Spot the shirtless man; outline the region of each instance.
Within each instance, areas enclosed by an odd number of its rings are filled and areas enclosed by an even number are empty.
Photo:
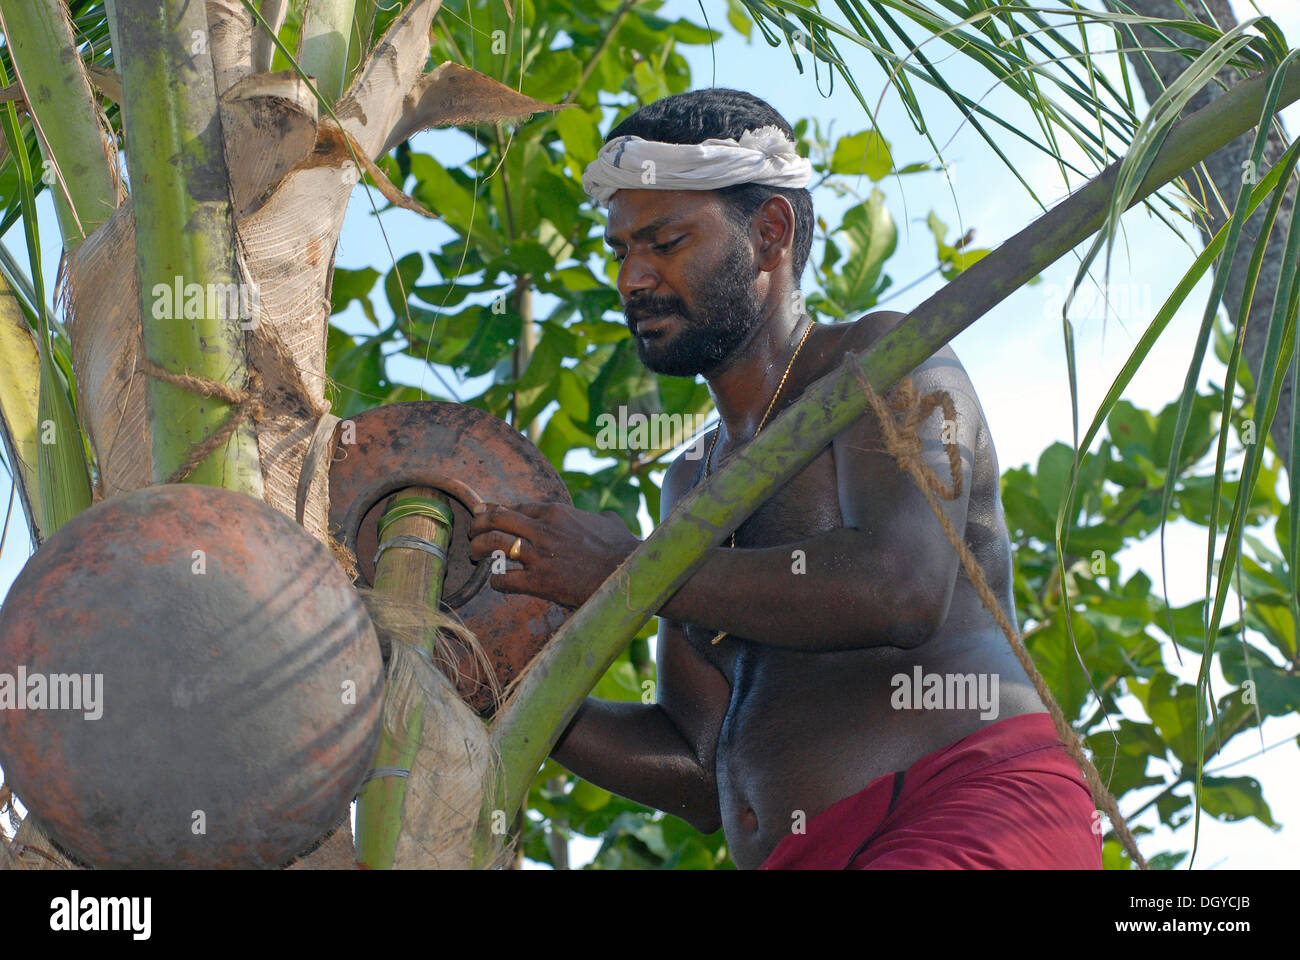
[[[839,436],[738,528],[659,612],[657,703],[585,702],[552,753],[562,765],[603,788],[681,817],[705,833],[722,828],[736,866],[1100,866],[1100,847],[1087,788],[1059,744],[1042,705],[914,481],[885,453],[876,418],[867,414]],[[708,190],[689,181],[703,167],[698,156],[661,154],[657,184],[618,179],[628,134],[662,146],[731,138],[774,123],[787,138],[791,128],[768,104],[740,91],[709,89],[666,98],[642,109],[613,130],[583,184],[609,204],[606,240],[620,264],[618,287],[642,363],[662,375],[705,376],[719,414],[720,428],[669,467],[662,486],[662,516],[692,487],[775,416],[851,351],[862,352],[902,318],[882,311],[845,324],[816,325],[803,310],[798,283],[811,243],[811,205],[791,183],[791,154],[755,174],[739,151],[731,174],[707,167],[730,185]],[[614,514],[595,515],[562,505],[491,505],[473,520],[471,552],[480,559],[513,547],[521,566],[491,579],[498,590],[533,594],[574,608],[584,602],[639,543]],[[921,394],[947,390],[957,407],[955,431],[934,413],[921,430],[925,461],[945,481],[951,473],[942,439],[955,440],[961,452],[962,492],[943,509],[974,552],[1006,614],[1015,622],[1010,547],[1000,500],[998,460],[975,391],[952,351],[945,347],[911,374]],[[992,679],[995,705],[945,702],[953,683],[923,703],[922,692],[901,689],[931,676]]]

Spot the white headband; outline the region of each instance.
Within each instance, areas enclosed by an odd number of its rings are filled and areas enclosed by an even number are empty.
[[[711,190],[742,183],[756,183],[779,187],[802,188],[811,183],[811,161],[798,155],[795,146],[777,126],[769,125],[744,132],[739,139],[707,139],[698,144],[674,144],[645,140],[636,136],[622,136],[605,144],[583,173],[583,188],[597,204],[606,205],[618,189]]]

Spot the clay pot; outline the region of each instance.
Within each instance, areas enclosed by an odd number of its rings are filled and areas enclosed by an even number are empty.
[[[378,641],[364,606],[330,551],[288,518],[256,499],[216,487],[182,484],[149,487],[104,501],[73,518],[37,551],[16,580],[0,613],[0,764],[14,790],[50,838],[79,862],[98,867],[277,867],[301,852],[341,820],[360,785],[378,741],[384,682]]]

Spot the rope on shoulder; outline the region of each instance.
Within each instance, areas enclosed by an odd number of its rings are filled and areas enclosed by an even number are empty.
[[[879,423],[887,451],[917,483],[956,552],[984,607],[989,610],[1049,712],[1062,743],[1085,775],[1095,804],[1107,814],[1120,841],[1141,870],[1149,868],[1113,796],[1102,781],[1098,771],[1086,754],[1079,736],[1065,716],[1027,651],[1018,631],[1009,620],[988,584],[980,565],[939,504],[938,499],[956,500],[962,489],[960,451],[955,440],[944,443],[949,459],[952,481],[948,486],[923,460],[918,429],[936,408],[941,407],[947,420],[956,421],[955,405],[947,391],[935,391],[922,397],[910,377],[903,378],[885,400],[875,391],[856,365],[853,371]]]

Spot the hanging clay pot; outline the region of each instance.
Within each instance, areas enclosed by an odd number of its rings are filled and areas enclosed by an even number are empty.
[[[377,743],[383,691],[382,663],[376,634],[361,600],[330,551],[288,518],[256,499],[219,488],[183,483],[149,487],[111,498],[75,516],[33,555],[11,588],[0,614],[0,763],[10,784],[49,837],[75,859],[95,867],[277,867],[296,856],[338,822],[360,785]]]

